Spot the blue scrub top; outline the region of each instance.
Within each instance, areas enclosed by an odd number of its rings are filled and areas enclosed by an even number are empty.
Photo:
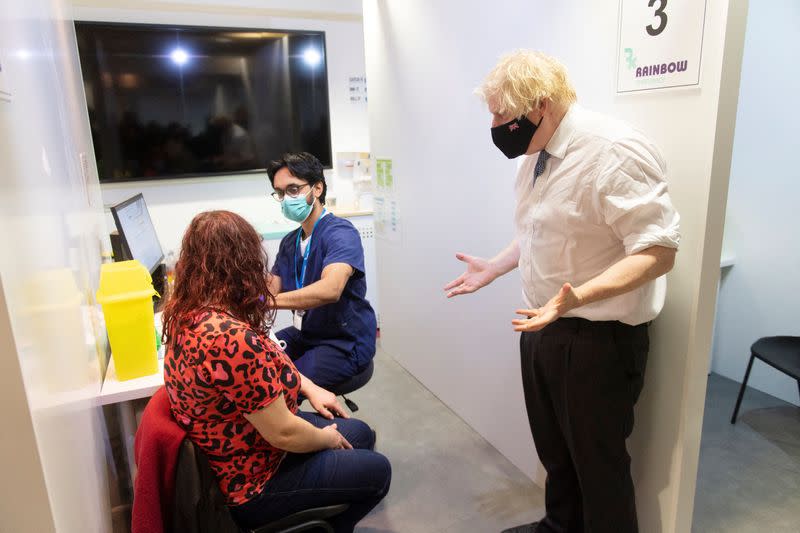
[[[360,368],[366,365],[375,355],[377,323],[374,311],[366,298],[366,285],[363,249],[358,231],[349,220],[329,214],[319,219],[313,231],[303,287],[320,280],[323,269],[330,264],[345,263],[354,268],[354,273],[347,282],[338,302],[308,310],[304,316],[301,335],[304,342],[313,346],[324,345],[333,346],[353,355]],[[282,239],[272,272],[281,278],[283,292],[296,290],[294,267],[298,277],[302,267],[302,256],[297,248],[297,235],[303,229],[297,228]]]

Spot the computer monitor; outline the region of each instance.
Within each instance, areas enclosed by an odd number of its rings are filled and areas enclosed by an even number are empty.
[[[162,249],[151,220],[143,195],[141,193],[110,208],[119,234],[122,247],[128,259],[135,259],[141,262],[152,274],[160,264],[164,257]]]

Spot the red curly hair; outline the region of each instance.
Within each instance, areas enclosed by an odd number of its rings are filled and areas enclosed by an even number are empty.
[[[165,340],[176,339],[181,328],[190,327],[194,316],[203,309],[214,308],[222,310],[251,326],[255,330],[263,334],[267,334],[267,324],[272,322],[275,316],[275,299],[268,288],[268,259],[259,234],[244,218],[232,212],[219,210],[201,213],[194,217],[183,238],[180,255],[176,265],[175,286],[165,305],[162,319]]]

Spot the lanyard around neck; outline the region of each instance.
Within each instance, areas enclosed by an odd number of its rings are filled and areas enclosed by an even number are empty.
[[[322,212],[312,228],[312,232],[309,235],[307,244],[304,252],[303,253],[303,258],[300,276],[298,277],[296,261],[294,267],[295,281],[296,289],[302,289],[304,285],[304,282],[311,245],[312,236],[317,225],[327,212],[324,208]],[[301,238],[302,234],[302,226],[298,231],[296,243],[295,259],[300,249]]]

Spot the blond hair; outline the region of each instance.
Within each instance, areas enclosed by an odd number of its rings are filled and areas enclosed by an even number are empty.
[[[576,101],[576,93],[568,77],[566,69],[558,60],[541,52],[532,50],[516,50],[501,57],[497,64],[487,76],[482,85],[474,91],[486,101],[494,100],[497,105],[497,113],[519,117],[527,114],[545,99],[566,107]]]

